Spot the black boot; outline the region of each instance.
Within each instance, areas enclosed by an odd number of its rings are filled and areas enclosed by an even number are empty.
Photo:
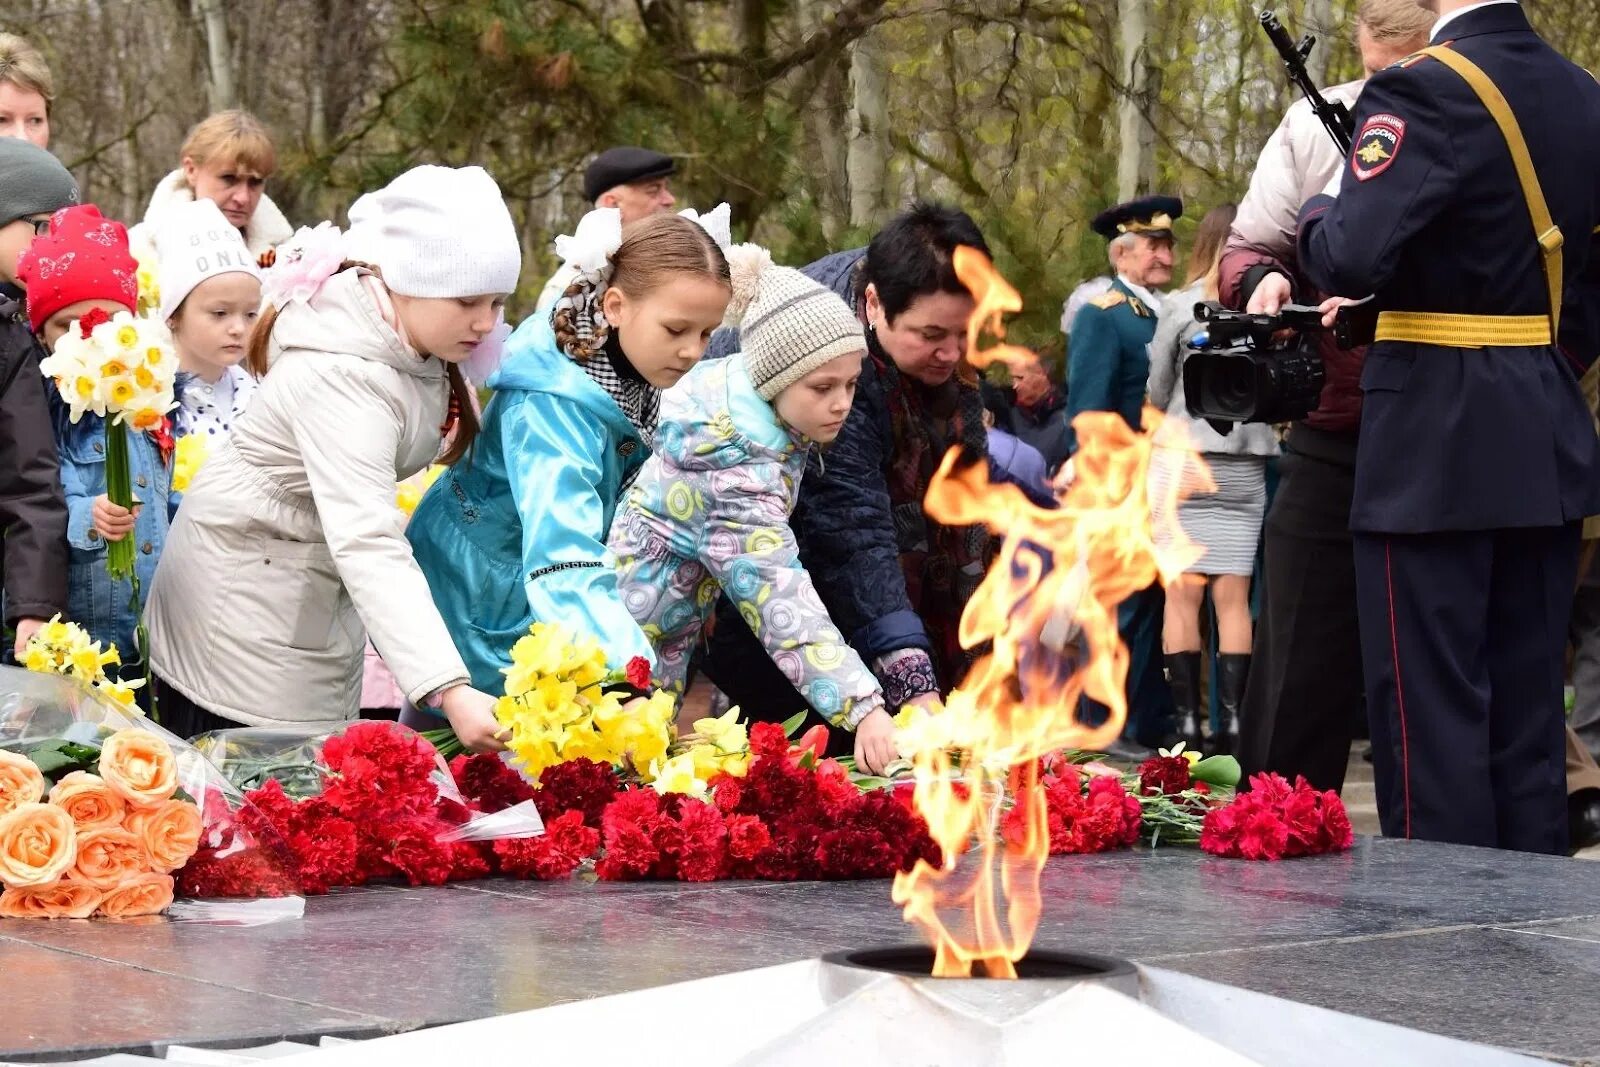
[[[1175,708],[1175,732],[1164,747],[1170,749],[1181,741],[1187,750],[1201,752],[1204,744],[1204,734],[1202,728],[1200,681],[1202,657],[1201,652],[1184,652],[1164,656],[1167,680],[1171,689]]]
[[[1240,729],[1240,709],[1244,697],[1251,659],[1250,654],[1221,654],[1217,657],[1218,679],[1217,694],[1220,707],[1221,728],[1214,741],[1212,754],[1237,754]]]

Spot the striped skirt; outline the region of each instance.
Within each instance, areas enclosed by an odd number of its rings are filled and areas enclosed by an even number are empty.
[[[1192,463],[1182,464],[1180,451],[1158,449],[1149,469],[1156,545],[1163,549],[1170,548],[1173,540],[1170,524],[1162,521],[1163,501],[1170,501],[1174,479],[1182,476],[1185,490],[1193,494],[1178,503],[1177,523],[1186,537],[1204,550],[1198,561],[1186,568],[1186,574],[1250,576],[1254,570],[1266,505],[1265,457],[1206,454],[1204,458],[1216,487],[1215,492],[1195,492],[1202,483]]]

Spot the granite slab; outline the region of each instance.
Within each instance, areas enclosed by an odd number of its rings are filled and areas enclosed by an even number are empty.
[[[81,954],[38,947],[0,936],[0,981],[5,1009],[0,1014],[0,1059],[24,1056],[77,1059],[116,1051],[150,1053],[169,1043],[270,1042],[308,1034],[378,1035],[395,1029],[384,1020],[291,997],[265,996],[181,975],[117,964]],[[102,930],[114,929],[108,924],[95,924]]]
[[[837,949],[913,941],[883,883],[556,884],[489,881],[434,889],[376,887],[310,899],[302,920],[235,930],[194,924],[0,921],[0,972],[8,989],[28,989],[17,1011],[0,1015],[0,1058],[181,1043],[214,1045],[349,1031],[389,1032],[508,1013],[810,958]],[[1112,954],[1306,1003],[1572,1062],[1600,1057],[1600,1031],[1591,1020],[1591,986],[1600,967],[1600,864],[1403,841],[1362,839],[1349,855],[1271,864],[1219,860],[1185,848],[1053,859],[1045,870],[1039,946]],[[128,1007],[108,1012],[70,1011],[72,989],[88,989]],[[132,1001],[116,1000],[126,988],[140,991]]]

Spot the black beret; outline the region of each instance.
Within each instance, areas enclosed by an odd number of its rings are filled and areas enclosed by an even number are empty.
[[[1153,195],[1127,202],[1105,210],[1095,217],[1091,224],[1093,231],[1110,241],[1126,233],[1138,233],[1153,237],[1172,237],[1172,220],[1182,216],[1184,208],[1181,199],[1167,196]]]
[[[584,193],[587,200],[593,202],[610,189],[623,184],[669,176],[676,172],[674,159],[664,154],[639,147],[621,146],[608,149],[596,157],[585,170]]]

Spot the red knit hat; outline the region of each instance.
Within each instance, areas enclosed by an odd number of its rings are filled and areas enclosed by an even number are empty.
[[[137,306],[137,264],[129,250],[127,230],[122,223],[103,218],[98,208],[90,204],[63,208],[51,216],[49,233],[37,237],[19,259],[18,278],[26,292],[26,304],[31,326],[36,333],[55,312],[82,301],[102,299],[123,303],[131,313]]]

